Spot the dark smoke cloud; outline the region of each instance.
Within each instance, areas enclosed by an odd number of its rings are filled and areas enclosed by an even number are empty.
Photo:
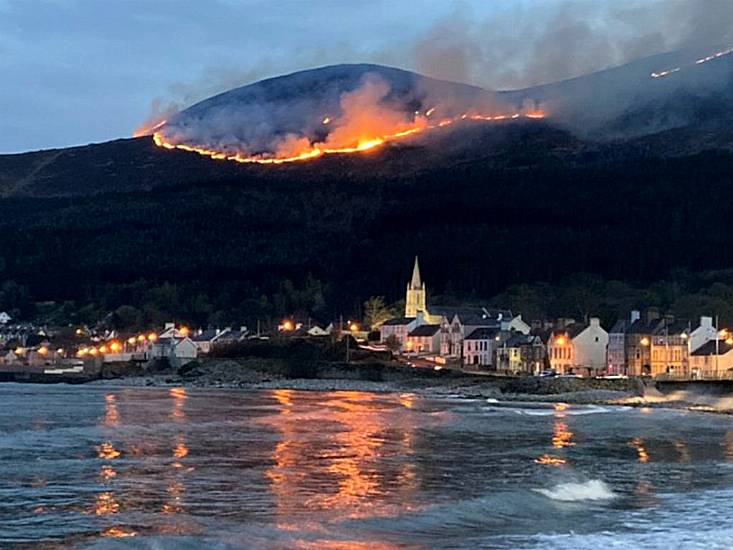
[[[467,8],[461,7],[436,24],[412,46],[414,69],[429,76],[472,83],[495,89],[515,89],[564,79],[622,64],[637,58],[676,49],[723,45],[733,42],[733,0],[668,0],[609,2],[569,1],[508,7],[486,20],[476,20]]]

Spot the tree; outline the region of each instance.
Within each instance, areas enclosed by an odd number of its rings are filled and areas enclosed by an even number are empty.
[[[384,296],[372,296],[364,304],[364,322],[371,327],[372,331],[378,329],[382,324],[393,316],[392,310],[386,306]]]

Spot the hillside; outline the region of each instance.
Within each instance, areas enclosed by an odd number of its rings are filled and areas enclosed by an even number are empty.
[[[272,166],[241,164],[155,147],[149,137],[57,150],[0,156],[0,280],[0,308],[27,314],[35,310],[31,303],[53,299],[57,315],[92,321],[98,314],[122,307],[139,323],[160,322],[173,315],[202,324],[248,321],[302,311],[324,319],[358,313],[360,304],[371,295],[386,295],[390,301],[401,298],[413,254],[419,254],[431,293],[488,299],[512,285],[542,280],[557,284],[581,273],[597,273],[608,279],[652,283],[681,268],[691,272],[733,268],[733,251],[726,236],[733,205],[730,199],[733,134],[724,119],[706,115],[703,120],[633,137],[598,141],[581,136],[556,119],[458,123],[360,154],[331,155],[306,162]]]

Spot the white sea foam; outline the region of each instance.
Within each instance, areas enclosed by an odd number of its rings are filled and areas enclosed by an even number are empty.
[[[566,502],[589,501],[610,500],[617,496],[606,483],[600,480],[590,480],[585,482],[567,482],[558,484],[548,489],[535,489],[535,491],[553,500]]]

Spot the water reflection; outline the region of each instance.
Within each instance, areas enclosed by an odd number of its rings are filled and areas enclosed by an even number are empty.
[[[397,509],[408,510],[415,508],[412,498],[419,481],[415,466],[411,459],[414,427],[411,415],[394,414],[395,409],[392,404],[385,406],[383,396],[359,392],[334,392],[327,395],[325,401],[319,402],[316,413],[308,395],[286,390],[276,390],[271,393],[278,405],[277,413],[265,420],[279,431],[279,439],[272,452],[273,465],[265,472],[274,499],[275,511],[280,527],[296,526],[298,514],[327,511],[331,520],[393,514]],[[402,395],[398,401],[402,407],[411,408],[412,396]],[[318,430],[318,441],[313,440],[313,430]]]
[[[119,419],[119,415],[116,404],[116,396],[113,394],[106,394],[105,397],[105,412],[104,425],[108,427],[114,427],[118,425]]]
[[[117,513],[119,510],[119,505],[113,492],[109,491],[105,491],[96,495],[94,507],[94,513],[99,516]]]
[[[98,458],[104,459],[108,460],[118,458],[122,453],[116,449],[110,441],[107,441],[96,447],[97,454]]]
[[[185,421],[185,416],[184,405],[187,398],[186,390],[181,387],[174,387],[169,390],[169,395],[173,400],[173,405],[170,417],[175,421]]]
[[[572,439],[575,434],[568,428],[568,424],[565,422],[566,412],[571,405],[564,403],[555,403],[553,406],[553,433],[550,442],[553,448],[560,450],[569,447],[577,445]],[[561,456],[545,453],[536,458],[534,462],[538,464],[554,466],[561,466],[567,464],[567,459]]]
[[[633,438],[628,444],[635,449],[637,453],[637,458],[638,462],[643,463],[647,463],[649,460],[649,454],[646,448],[642,439],[638,438]]]

